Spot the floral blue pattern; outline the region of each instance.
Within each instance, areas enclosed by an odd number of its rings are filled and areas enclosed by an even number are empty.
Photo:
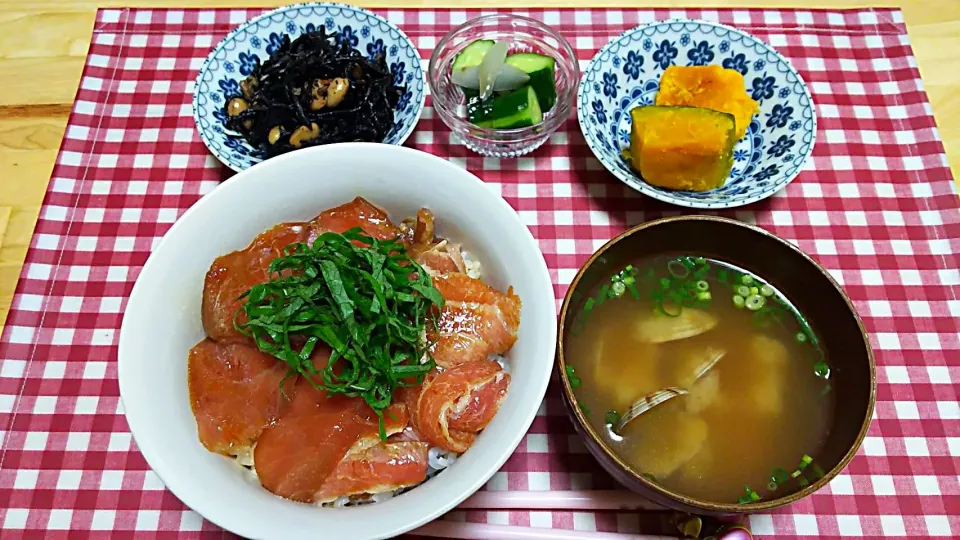
[[[670,66],[678,55],[678,50],[671,41],[664,39],[659,45],[657,50],[653,54],[653,59],[663,70]]]
[[[393,76],[393,80],[395,85],[399,85],[404,82],[405,64],[404,62],[393,62],[390,66],[390,71]]]
[[[226,117],[223,107],[223,100],[240,94],[239,81],[250,74],[260,62],[262,55],[274,52],[283,42],[283,35],[289,35],[292,40],[302,33],[313,32],[323,27],[332,32],[342,28],[349,43],[360,51],[384,54],[394,80],[406,84],[406,90],[400,97],[394,116],[394,123],[383,143],[402,144],[414,129],[424,105],[426,85],[421,58],[416,48],[406,35],[384,19],[366,10],[339,4],[316,4],[294,4],[271,11],[241,25],[216,46],[201,67],[194,86],[193,105],[194,118],[203,141],[215,156],[234,170],[243,170],[262,160],[263,155],[225,128]]]
[[[236,80],[232,79],[223,79],[218,82],[219,87],[223,92],[224,99],[229,99],[240,94],[239,84]]]
[[[365,25],[361,28],[360,32],[360,36],[364,38],[368,38],[370,35],[370,28]]]
[[[376,39],[368,44],[366,48],[369,59],[376,59],[378,56],[386,54],[386,47],[382,39]]]
[[[631,79],[635,80],[639,79],[640,75],[644,70],[643,69],[644,57],[636,52],[634,51],[629,51],[626,57],[626,60],[623,66],[623,72]]]
[[[224,143],[226,147],[240,154],[244,155],[249,153],[249,150],[245,143],[240,137],[230,136],[226,137]]]
[[[354,31],[350,25],[344,25],[340,30],[339,34],[339,38],[341,43],[345,43],[352,47],[357,47],[359,42],[359,38]]]
[[[412,94],[408,91],[403,93],[398,100],[397,106],[397,110],[402,112],[406,110],[409,106],[411,99]]]
[[[613,73],[604,73],[603,78],[603,91],[604,95],[613,98],[615,98],[619,89],[617,77],[617,75]]]
[[[715,209],[741,206],[770,196],[796,177],[812,151],[816,130],[816,117],[807,88],[800,77],[787,61],[766,45],[741,31],[710,22],[674,20],[644,25],[624,33],[601,49],[585,71],[578,93],[578,118],[588,145],[603,165],[619,179],[642,193],[667,202],[696,208]],[[629,111],[635,107],[654,103],[662,70],[674,65],[706,65],[719,64],[745,75],[745,91],[759,102],[760,111],[751,121],[745,137],[736,143],[732,157],[736,164],[723,187],[705,192],[670,191],[646,184],[620,155],[628,145],[631,123]]]
[[[760,171],[755,174],[754,177],[755,180],[765,180],[771,178],[779,172],[779,167],[775,164],[770,164]]]
[[[708,64],[714,59],[715,55],[713,51],[713,46],[707,41],[702,41],[687,52],[687,57],[690,61],[690,65],[699,66],[703,66]]]
[[[759,101],[773,97],[776,86],[776,79],[772,76],[767,76],[765,72],[762,77],[753,78],[751,94],[753,100]]]
[[[246,76],[250,75],[259,63],[260,61],[258,55],[254,54],[249,54],[241,52],[238,57],[240,74]]]
[[[766,122],[766,127],[777,127],[782,128],[786,126],[790,119],[793,113],[793,108],[787,105],[775,104],[770,113],[767,114],[768,118]]]
[[[594,116],[596,120],[603,124],[606,124],[607,120],[605,109],[603,103],[599,100],[594,100],[592,105]]]
[[[266,47],[266,51],[269,55],[273,55],[279,48],[283,43],[283,38],[281,34],[276,32],[270,33]]]
[[[742,53],[737,53],[728,58],[724,59],[722,63],[722,67],[735,70],[744,75],[748,74],[748,69],[746,59],[746,55]]]
[[[769,147],[767,153],[772,156],[779,157],[783,156],[786,153],[795,145],[795,141],[787,135],[781,135],[774,144]]]

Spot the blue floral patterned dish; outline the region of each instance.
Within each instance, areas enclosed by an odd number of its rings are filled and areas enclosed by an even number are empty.
[[[407,90],[401,97],[395,112],[395,122],[384,143],[401,145],[413,131],[425,104],[425,76],[418,51],[412,42],[401,30],[378,15],[357,7],[333,3],[304,3],[282,7],[259,16],[241,25],[220,42],[209,55],[201,68],[195,83],[193,98],[193,115],[202,139],[213,154],[230,168],[239,172],[263,160],[259,152],[240,138],[229,136],[224,124],[226,119],[223,109],[224,102],[239,93],[239,82],[252,72],[258,58],[262,63],[277,49],[285,33],[294,38],[324,25],[329,32],[336,31],[355,48],[371,57],[384,53],[397,84],[405,85]]]
[[[787,60],[763,42],[739,30],[711,22],[687,20],[671,20],[638,27],[628,31],[611,41],[595,55],[580,84],[578,95],[578,119],[588,145],[605,167],[626,184],[647,195],[676,205],[706,209],[730,208],[756,202],[774,194],[795,178],[813,150],[817,123],[811,96],[803,80]],[[746,90],[760,105],[760,112],[755,115],[746,135],[735,147],[733,169],[724,186],[707,192],[673,191],[653,186],[643,181],[621,157],[621,150],[629,146],[630,110],[636,106],[653,104],[664,69],[671,65],[705,65],[716,64],[741,72],[745,76]]]

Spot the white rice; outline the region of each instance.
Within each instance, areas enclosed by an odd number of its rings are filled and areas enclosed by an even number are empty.
[[[466,273],[469,277],[476,279],[481,279],[483,274],[483,268],[481,263],[475,259],[471,253],[466,250],[462,250],[461,255],[465,265]]]

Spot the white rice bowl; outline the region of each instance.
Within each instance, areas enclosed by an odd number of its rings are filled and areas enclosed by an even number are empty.
[[[394,145],[352,143],[299,150],[264,162],[232,177],[194,205],[174,224],[142,270],[128,302],[119,339],[118,367],[121,398],[130,429],[144,458],[175,496],[212,522],[243,537],[289,539],[324,537],[358,540],[398,536],[444,514],[480,488],[512,454],[532,422],[543,399],[553,366],[557,327],[553,285],[536,241],[511,207],[479,179],[463,169],[435,156]],[[423,206],[436,215],[438,232],[469,245],[471,261],[483,261],[484,281],[501,291],[512,285],[523,304],[517,343],[503,357],[513,380],[499,412],[466,453],[456,456],[432,451],[430,480],[399,494],[385,493],[370,498],[378,503],[326,508],[294,502],[269,493],[237,461],[207,451],[199,442],[186,384],[186,352],[205,335],[199,318],[204,275],[215,257],[246,246],[255,235],[280,222],[310,219],[320,211],[351,200],[359,195],[386,209],[395,221],[414,214]]]

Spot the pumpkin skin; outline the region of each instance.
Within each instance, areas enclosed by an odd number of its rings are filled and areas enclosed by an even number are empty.
[[[671,66],[666,69],[661,77],[659,90],[654,103],[659,106],[681,106],[702,107],[731,114],[735,117],[736,127],[736,136],[738,140],[744,136],[754,115],[759,111],[759,105],[747,94],[743,76],[740,72],[715,65],[706,66]]]
[[[737,141],[734,116],[728,113],[695,107],[675,107],[645,106],[631,109],[632,128],[628,153],[630,164],[646,182],[659,187],[676,190],[705,191],[722,186],[728,177],[733,165],[733,149]]]

